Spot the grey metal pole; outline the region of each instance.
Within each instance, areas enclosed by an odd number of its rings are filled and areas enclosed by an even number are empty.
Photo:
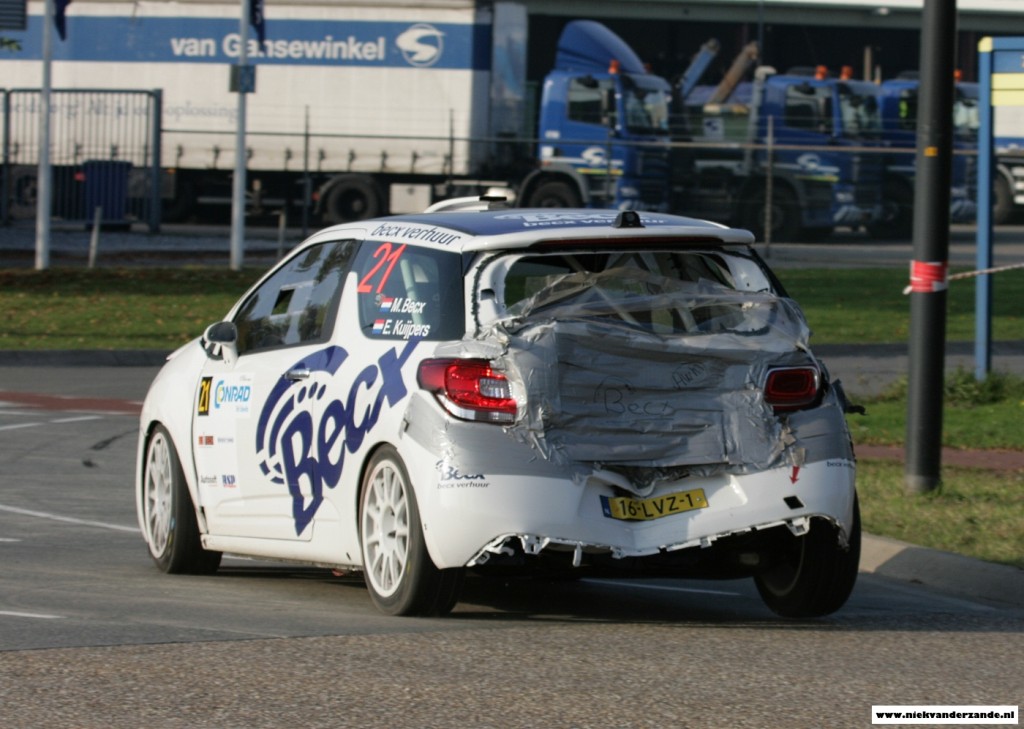
[[[923,493],[936,489],[940,485],[949,239],[949,210],[952,160],[952,106],[954,93],[956,0],[925,0],[922,25],[921,77],[915,179],[913,259],[911,263],[911,306],[905,488],[908,493]]]
[[[43,22],[43,60],[39,115],[39,148],[38,155],[35,268],[41,270],[49,268],[50,262],[51,215],[52,209],[52,172],[50,156],[51,108],[51,71],[53,47],[54,0],[45,0],[45,6]]]
[[[246,96],[247,92],[242,76],[248,61],[247,53],[249,14],[248,10],[249,0],[241,0],[240,41],[240,53],[238,63],[240,70],[238,80],[237,121],[235,151],[235,167],[233,181],[231,236],[230,247],[230,269],[239,270],[243,267],[245,230],[245,212],[246,206],[245,193],[247,185],[246,176],[247,157],[246,148]]]
[[[992,105],[993,39],[987,36],[979,44],[979,95],[978,104],[980,121],[978,133],[976,256],[976,270],[987,270],[993,266],[993,221],[992,217],[993,167],[993,114]],[[993,275],[984,273],[976,278],[975,299],[975,379],[982,380],[991,372],[991,311],[993,300]]]

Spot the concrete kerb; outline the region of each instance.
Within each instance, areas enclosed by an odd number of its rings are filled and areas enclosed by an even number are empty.
[[[952,553],[922,547],[879,536],[864,535],[860,565],[861,572],[919,585],[943,592],[996,604],[1024,607],[1024,569],[979,560]]]

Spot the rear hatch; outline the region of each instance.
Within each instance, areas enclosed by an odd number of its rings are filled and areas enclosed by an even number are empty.
[[[778,463],[792,438],[766,391],[772,372],[796,372],[798,389],[811,378],[817,395],[817,369],[807,347],[808,330],[797,304],[781,295],[763,263],[745,247],[665,250],[601,250],[511,254],[492,266],[493,297],[504,304],[503,314],[487,328],[483,338],[501,343],[503,354],[492,360],[511,382],[519,405],[517,421],[509,430],[555,462],[584,462],[654,469],[703,467],[736,471],[761,470]]]

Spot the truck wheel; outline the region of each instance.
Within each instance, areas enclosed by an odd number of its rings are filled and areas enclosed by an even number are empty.
[[[328,189],[323,204],[323,218],[325,223],[332,224],[368,219],[379,215],[381,208],[380,196],[373,181],[363,177],[345,177]]]
[[[905,185],[892,181],[887,181],[883,187],[883,210],[882,219],[866,226],[870,236],[877,240],[907,240],[912,237],[913,227],[913,191]]]
[[[222,556],[221,552],[207,551],[201,545],[195,511],[176,450],[168,432],[161,424],[154,429],[147,445],[142,487],[144,534],[151,556],[162,572],[173,574],[211,574],[218,569]]]
[[[359,525],[365,581],[372,600],[378,609],[389,615],[445,615],[456,604],[461,588],[464,570],[460,568],[440,570],[434,565],[426,549],[416,498],[403,461],[392,446],[383,446],[370,461],[362,486]]]
[[[577,190],[570,184],[559,181],[549,181],[540,184],[530,196],[526,203],[526,207],[539,207],[572,208],[582,206],[582,200]]]
[[[782,617],[799,618],[823,616],[836,611],[847,601],[856,581],[860,559],[861,527],[858,503],[855,499],[853,524],[847,547],[841,547],[838,541],[838,530],[834,525],[819,519],[813,520],[809,532],[799,537],[787,534],[766,569],[754,575],[755,584],[765,604],[774,612]]]
[[[993,224],[1000,225],[1007,223],[1013,215],[1014,208],[1013,191],[1010,181],[1004,175],[997,173],[993,181],[992,196],[993,201],[992,216]]]
[[[795,194],[787,187],[776,185],[772,197],[772,242],[794,242],[799,240],[801,231],[800,210]],[[761,188],[751,194],[741,211],[741,226],[753,232],[757,238],[765,239],[765,223],[766,191]]]
[[[163,198],[161,205],[162,222],[173,223],[187,222],[196,212],[197,204],[197,195],[194,183],[188,180],[176,180],[173,198]]]

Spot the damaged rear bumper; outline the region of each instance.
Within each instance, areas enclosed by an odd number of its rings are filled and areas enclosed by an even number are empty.
[[[842,542],[852,530],[855,494],[853,462],[844,458],[811,463],[799,468],[783,467],[746,475],[723,474],[706,477],[694,477],[662,485],[647,498],[699,490],[706,500],[706,506],[668,515],[632,521],[607,515],[607,499],[623,496],[621,491],[598,479],[579,480],[505,477],[486,477],[469,483],[452,484],[435,492],[423,509],[427,545],[438,567],[476,566],[516,553],[527,555],[564,553],[566,566],[580,566],[587,555],[605,555],[614,560],[649,557],[682,550],[707,548],[726,537],[784,527],[797,536],[808,531],[812,519],[823,518],[839,527]]]

